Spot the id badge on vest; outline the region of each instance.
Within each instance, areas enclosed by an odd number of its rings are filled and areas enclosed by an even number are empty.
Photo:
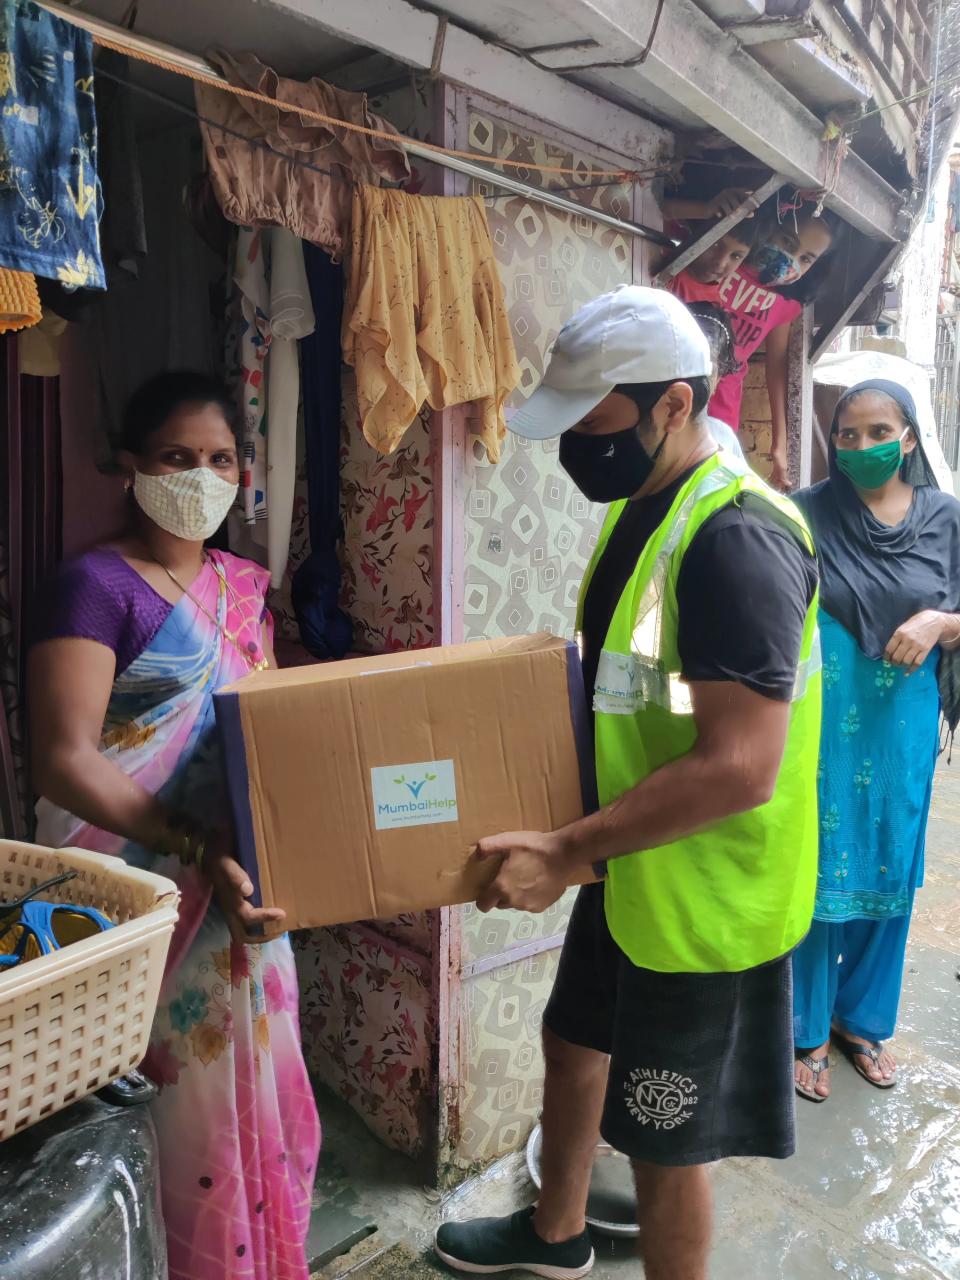
[[[663,705],[667,687],[667,678],[656,662],[645,660],[634,654],[626,655],[603,649],[598,664],[593,704],[595,713],[621,715],[632,715],[649,703]]]
[[[649,704],[669,708],[671,704],[671,680],[664,670],[661,658],[661,603],[665,573],[661,564],[654,573],[640,606],[632,638],[631,653],[625,654],[604,648],[601,652],[595,684],[594,711],[600,714],[633,715]]]
[[[661,626],[662,576],[655,575],[640,609],[640,615],[632,637],[632,652],[627,655],[606,649],[601,651],[596,680],[593,706],[596,714],[635,715],[646,706],[656,705],[678,715],[693,714],[689,691],[677,673],[667,673],[661,657]]]

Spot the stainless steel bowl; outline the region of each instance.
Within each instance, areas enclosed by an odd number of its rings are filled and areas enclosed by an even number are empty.
[[[616,1238],[634,1238],[638,1236],[636,1195],[631,1166],[628,1158],[601,1142],[597,1148],[589,1192],[586,1219],[588,1224],[599,1233]],[[531,1133],[526,1150],[526,1161],[529,1177],[539,1191],[541,1187],[541,1157],[542,1129],[538,1124]]]

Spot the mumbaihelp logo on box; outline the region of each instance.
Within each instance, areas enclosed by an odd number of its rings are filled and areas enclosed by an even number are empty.
[[[445,760],[371,768],[373,814],[376,829],[385,830],[459,821],[455,772],[453,760]]]
[[[593,761],[582,674],[575,644],[545,633],[433,648],[427,661],[418,650],[256,673],[214,695],[233,808],[237,857],[254,886],[253,904],[283,908],[285,929],[311,928],[472,902],[489,884],[497,868],[475,856],[478,840],[507,830],[557,830],[596,806]]]

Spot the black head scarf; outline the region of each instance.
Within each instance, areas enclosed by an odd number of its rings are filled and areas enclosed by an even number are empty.
[[[808,519],[817,547],[821,573],[821,603],[824,610],[851,632],[867,657],[880,658],[897,627],[925,608],[960,613],[960,501],[941,490],[924,451],[913,398],[905,388],[888,380],[872,379],[847,390],[838,403],[831,426],[828,480],[796,495],[796,501]],[[836,461],[836,433],[841,413],[855,396],[868,391],[880,392],[896,402],[907,425],[912,428],[918,445],[904,460],[900,476],[914,487],[913,503],[903,521],[893,528],[878,521],[860,499],[851,481],[839,470]],[[960,651],[941,654],[939,682],[944,715],[952,733],[960,722]]]

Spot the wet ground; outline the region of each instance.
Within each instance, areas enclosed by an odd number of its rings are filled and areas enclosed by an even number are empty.
[[[833,1072],[833,1097],[823,1106],[799,1103],[799,1150],[790,1162],[731,1162],[716,1169],[717,1227],[710,1280],[830,1280],[960,1280],[960,807],[960,760],[938,772],[928,842],[927,880],[918,900],[909,949],[900,1027],[894,1047],[901,1064],[901,1084],[888,1094],[867,1086],[842,1059]],[[506,1212],[534,1198],[521,1158],[508,1160],[445,1201],[420,1186],[408,1161],[383,1151],[350,1113],[324,1104],[327,1144],[318,1195],[341,1219],[336,1230],[329,1214],[318,1216],[318,1230],[326,1217],[328,1230],[362,1240],[353,1251],[316,1271],[327,1280],[423,1280],[448,1273],[429,1262],[428,1244],[439,1217]],[[641,1269],[628,1250],[598,1238],[596,1277],[640,1277]]]

